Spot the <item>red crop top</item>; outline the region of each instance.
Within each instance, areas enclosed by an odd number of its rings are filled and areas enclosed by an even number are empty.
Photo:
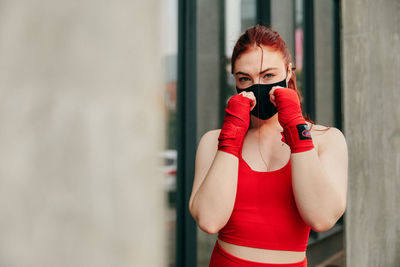
[[[296,206],[292,188],[292,181],[290,160],[283,168],[269,172],[260,172],[252,170],[248,164],[239,156],[238,183],[236,197],[233,210],[230,218],[227,223],[218,233],[218,238],[226,242],[239,245],[265,249],[300,251],[306,251],[310,228],[303,220],[300,215]]]

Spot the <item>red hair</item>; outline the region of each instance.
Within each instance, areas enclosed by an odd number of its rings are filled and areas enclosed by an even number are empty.
[[[251,48],[255,46],[266,46],[279,53],[282,55],[286,69],[292,61],[292,57],[286,44],[278,32],[271,29],[265,26],[260,25],[256,25],[249,28],[240,36],[235,45],[232,53],[231,60],[231,72],[233,75],[234,71],[235,63],[238,58],[242,54]],[[288,83],[288,87],[296,91],[302,104],[302,97],[301,93],[298,89],[296,83],[296,79],[295,68],[292,68],[293,71],[290,79]],[[314,122],[305,116],[306,120],[314,124]],[[303,111],[303,108],[301,103],[301,107]]]

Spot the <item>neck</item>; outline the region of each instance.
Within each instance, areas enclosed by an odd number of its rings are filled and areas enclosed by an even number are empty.
[[[260,129],[261,132],[274,132],[279,131],[279,132],[283,131],[283,129],[279,123],[278,118],[278,113],[275,114],[275,115],[268,119],[267,120],[263,120],[258,118],[251,114],[250,129]]]

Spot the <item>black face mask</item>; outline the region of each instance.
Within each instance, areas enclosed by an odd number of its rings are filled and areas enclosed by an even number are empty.
[[[270,118],[277,113],[277,109],[274,105],[270,100],[269,91],[275,86],[281,86],[285,88],[287,87],[286,78],[279,82],[271,84],[254,84],[249,87],[244,89],[240,89],[236,87],[237,92],[240,93],[244,91],[249,92],[253,92],[256,99],[256,105],[250,113],[251,114],[263,120],[269,119]]]

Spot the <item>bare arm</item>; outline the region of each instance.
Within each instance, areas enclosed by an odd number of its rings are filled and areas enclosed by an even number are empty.
[[[228,153],[221,151],[217,151],[218,143],[218,136],[221,130],[214,130],[206,133],[201,139],[198,146],[195,163],[195,173],[192,191],[189,202],[189,209],[191,214],[197,223],[200,229],[210,234],[215,234],[227,223],[232,212],[236,195],[238,172],[238,158]]]
[[[304,221],[309,225],[317,232],[329,230],[343,214],[346,206],[347,184],[348,155],[346,142],[344,137],[340,130],[332,127],[324,134],[320,138],[318,154],[315,149],[299,153],[291,153],[292,177],[293,189],[297,206]]]

